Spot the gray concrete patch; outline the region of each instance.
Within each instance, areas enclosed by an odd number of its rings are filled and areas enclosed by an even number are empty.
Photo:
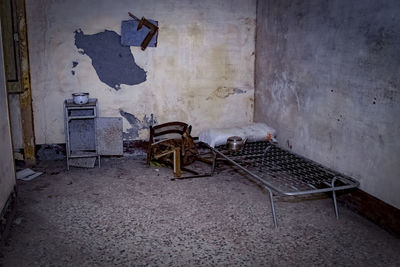
[[[38,169],[46,173],[31,182],[19,183],[19,206],[16,217],[20,219],[18,224],[14,224],[7,245],[1,248],[0,265],[7,266],[139,266],[145,265],[158,266],[197,266],[201,265],[254,266],[399,266],[400,240],[363,218],[340,205],[340,219],[336,221],[332,205],[332,200],[328,198],[312,200],[288,201],[282,199],[276,202],[279,228],[274,230],[267,194],[233,169],[220,165],[214,177],[177,181],[170,181],[172,170],[167,168],[147,168],[143,161],[130,158],[110,159],[105,158],[100,169],[75,169],[59,172],[61,167],[50,163]]]
[[[137,30],[139,23],[140,22],[130,19],[132,20],[122,21],[121,26],[121,44],[125,46],[141,46],[141,44],[147,35],[150,31],[151,30],[144,26],[139,30]],[[157,47],[157,43],[158,31],[153,37],[148,45],[148,47]],[[158,26],[158,22],[153,20],[149,20],[150,22],[156,26]]]
[[[119,90],[121,84],[132,85],[136,85],[146,81],[146,73],[142,68],[137,65],[129,47],[122,46],[120,40],[120,35],[113,31],[106,30],[102,32],[90,35],[91,34],[86,34],[81,30],[77,30],[75,33],[75,44],[78,49],[81,49],[81,53],[89,56],[92,60],[92,64],[100,80],[116,90]]]

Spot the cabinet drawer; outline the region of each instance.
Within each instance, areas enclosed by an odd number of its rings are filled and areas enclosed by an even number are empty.
[[[68,109],[67,111],[68,117],[81,117],[96,116],[94,107],[89,109]]]

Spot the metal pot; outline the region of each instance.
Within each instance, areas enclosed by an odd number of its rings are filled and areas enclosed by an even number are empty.
[[[241,137],[237,136],[232,136],[227,139],[227,146],[228,150],[233,151],[238,151],[243,148],[245,142]]]
[[[81,93],[74,93],[72,94],[73,98],[73,102],[76,104],[84,104],[88,103],[89,99],[89,93],[85,93],[79,92]]]

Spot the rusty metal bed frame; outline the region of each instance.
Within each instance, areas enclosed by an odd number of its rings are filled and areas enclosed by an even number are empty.
[[[336,191],[354,188],[359,186],[359,182],[349,177],[327,168],[315,162],[283,149],[267,141],[262,141],[258,142],[247,142],[240,151],[234,152],[228,150],[225,145],[218,146],[212,149],[215,153],[250,175],[250,178],[268,191],[271,204],[274,226],[276,229],[277,223],[274,202],[274,196],[282,195],[291,196],[296,196],[332,192],[336,219],[338,219],[338,210],[336,196]]]

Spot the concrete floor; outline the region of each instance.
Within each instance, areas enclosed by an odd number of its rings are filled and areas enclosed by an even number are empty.
[[[164,168],[146,168],[142,159],[122,158],[103,160],[102,168],[88,169],[73,168],[68,172],[64,170],[64,162],[44,162],[38,167],[47,173],[32,181],[19,183],[19,207],[7,245],[1,248],[0,266],[76,266],[191,265],[300,266],[400,266],[400,240],[341,205],[339,206],[340,220],[335,219],[332,202],[329,198],[306,200],[280,199],[276,204],[279,228],[273,229],[269,200],[265,192],[229,167],[225,167],[212,177],[178,181],[170,181],[172,170]]]

